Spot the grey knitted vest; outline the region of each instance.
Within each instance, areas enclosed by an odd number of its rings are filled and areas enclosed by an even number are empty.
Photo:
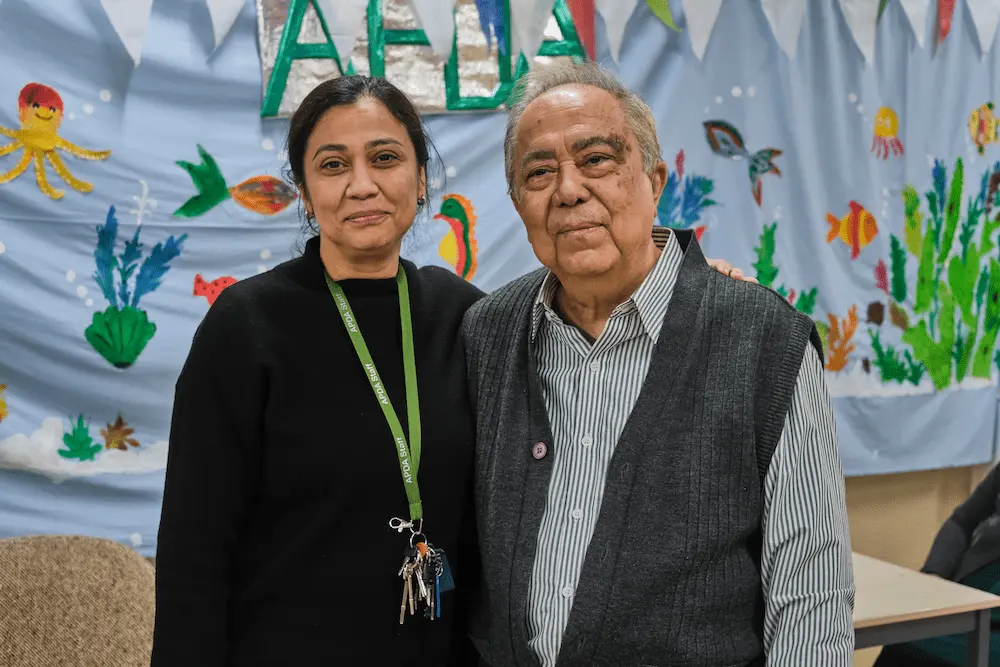
[[[708,267],[693,233],[676,232],[685,256],[643,388],[613,454],[598,522],[586,555],[558,662],[558,666],[708,665],[725,667],[762,664],[763,600],[759,570],[763,495],[758,461],[766,465],[781,433],[806,345],[811,342],[823,354],[813,323],[770,289],[724,277]],[[528,646],[526,607],[530,575],[551,474],[554,446],[529,342],[530,313],[545,273],[539,270],[508,285],[475,304],[466,316],[464,327],[472,399],[477,411],[476,503],[484,582],[475,635],[483,658],[495,667],[538,665]],[[531,453],[536,442],[546,442],[549,454],[537,461]]]

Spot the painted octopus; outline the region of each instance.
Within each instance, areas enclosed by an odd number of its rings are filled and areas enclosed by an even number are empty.
[[[870,151],[883,160],[887,160],[891,151],[893,155],[898,156],[904,154],[904,146],[898,137],[899,129],[899,122],[897,114],[893,109],[884,106],[879,109],[875,117],[873,143]]]
[[[71,143],[60,137],[58,133],[64,115],[64,104],[59,94],[53,89],[40,83],[28,83],[20,92],[18,102],[20,129],[14,130],[0,126],[0,135],[12,138],[13,142],[0,146],[0,157],[10,154],[20,149],[24,151],[22,157],[12,169],[0,174],[0,184],[10,182],[24,173],[33,162],[37,183],[42,192],[56,201],[64,196],[64,192],[49,185],[44,160],[49,162],[58,176],[74,189],[85,194],[93,190],[93,184],[74,178],[56,150],[65,151],[81,159],[92,160],[105,160],[112,151],[90,151]]]

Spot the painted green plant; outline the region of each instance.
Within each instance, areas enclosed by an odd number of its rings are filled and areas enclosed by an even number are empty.
[[[756,271],[756,278],[760,284],[769,287],[773,286],[780,271],[774,260],[777,222],[773,222],[770,226],[765,224],[759,238],[759,245],[754,248],[756,255],[756,260],[752,265]],[[781,283],[775,290],[790,301],[800,312],[812,316],[816,303],[818,292],[816,287],[798,293],[794,290],[790,290]]]
[[[1000,324],[1000,264],[995,256],[994,236],[1000,228],[1000,217],[994,209],[1000,202],[996,174],[1000,172],[1000,162],[982,174],[978,190],[967,199],[963,217],[964,166],[960,157],[956,161],[950,182],[943,162],[937,159],[932,170],[932,187],[925,193],[926,215],[920,210],[920,200],[913,186],[907,186],[902,194],[906,218],[903,239],[890,236],[890,277],[885,276],[884,263],[876,271],[876,281],[892,300],[892,305],[905,313],[906,324],[901,338],[913,360],[923,366],[937,389],[943,389],[968,377],[989,378]],[[868,329],[883,381],[900,381],[898,368],[887,357],[879,358],[877,331]],[[915,285],[909,286],[907,268],[910,255],[917,260]]]
[[[109,210],[105,224],[97,227],[98,242],[94,254],[96,263],[95,280],[110,305],[102,312],[94,313],[92,322],[85,331],[85,338],[97,352],[116,368],[124,369],[133,365],[156,331],[156,325],[149,320],[147,313],[139,307],[141,298],[156,290],[170,267],[170,262],[180,255],[185,235],[178,237],[170,236],[165,243],[157,243],[144,259],[140,233],[141,227],[137,227],[131,239],[125,242],[123,251],[117,255],[115,251],[118,234],[118,223],[113,205]]]
[[[900,384],[908,382],[915,386],[919,384],[925,373],[925,369],[923,365],[915,360],[909,349],[898,350],[892,344],[882,344],[879,330],[875,328],[868,329],[874,356],[873,365],[879,369],[881,377],[884,382],[894,381]]]
[[[94,443],[89,431],[89,424],[85,422],[82,413],[74,420],[70,417],[70,431],[63,434],[63,443],[67,449],[57,450],[58,454],[64,458],[82,461],[91,461],[102,449],[102,445]]]

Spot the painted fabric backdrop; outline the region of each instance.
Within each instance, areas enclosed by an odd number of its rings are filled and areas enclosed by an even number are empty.
[[[204,4],[195,0],[155,2],[137,67],[96,0],[64,0],[56,13],[48,0],[0,0],[0,308],[0,536],[42,532],[84,532],[130,543],[147,556],[154,553],[173,387],[196,327],[222,288],[294,256],[301,241],[296,194],[281,180],[286,119],[261,119],[263,82],[256,5],[248,1],[219,48]],[[889,2],[879,23],[873,63],[867,63],[837,1],[808,2],[794,60],[781,50],[758,2],[724,2],[702,59],[695,56],[681,2],[673,2],[674,31],[641,2],[626,25],[618,62],[611,58],[603,19],[596,18],[596,57],[647,98],[657,117],[661,145],[672,174],[660,209],[663,224],[696,228],[710,256],[725,257],[784,293],[819,322],[828,345],[828,380],[834,394],[845,470],[852,475],[978,463],[992,457],[997,408],[995,339],[1000,322],[996,122],[987,103],[1000,98],[1000,49],[984,55],[965,3],[958,3],[949,38],[938,45],[933,17],[922,49],[900,4]],[[487,291],[538,266],[505,191],[502,163],[502,113],[484,112],[427,116],[444,165],[431,217],[419,220],[404,249],[411,260],[450,267]],[[553,18],[545,34],[565,38]],[[320,352],[323,340],[302,339]]]

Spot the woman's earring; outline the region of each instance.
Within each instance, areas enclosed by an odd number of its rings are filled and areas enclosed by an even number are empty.
[[[417,201],[418,205],[422,207],[426,202],[425,198],[422,195],[420,198],[419,196]]]

